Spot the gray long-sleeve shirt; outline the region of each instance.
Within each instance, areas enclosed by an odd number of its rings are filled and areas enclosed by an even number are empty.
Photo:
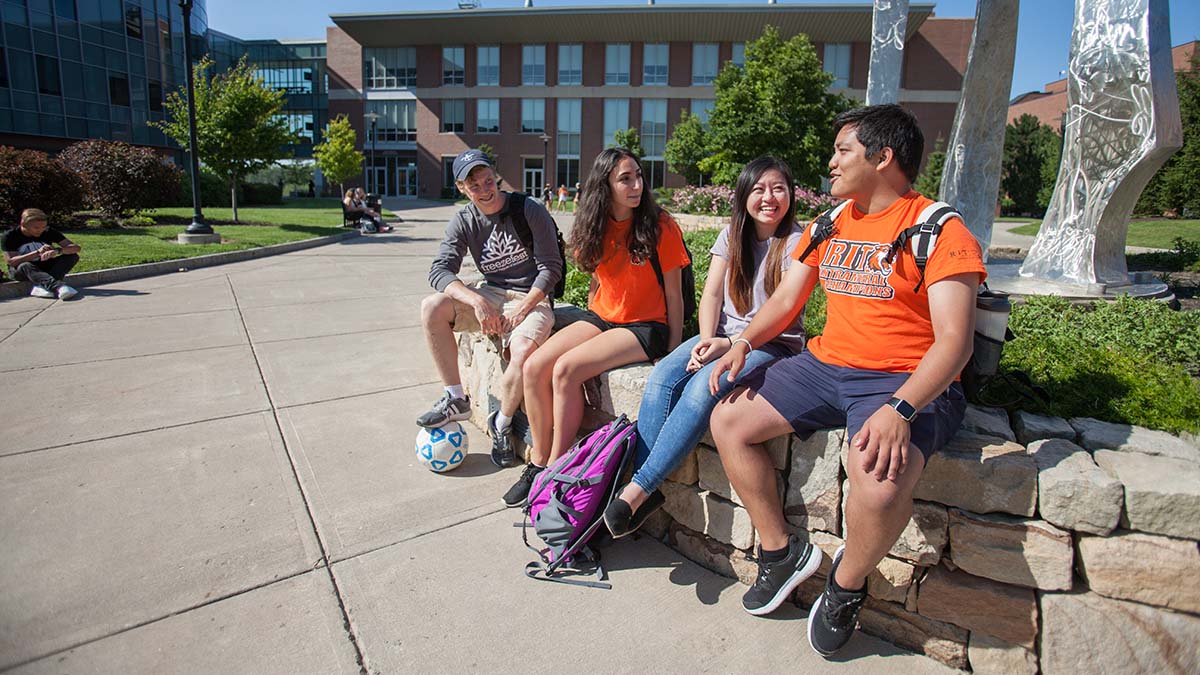
[[[508,201],[512,198],[506,193],[506,206],[499,213],[489,216],[482,213],[474,203],[469,203],[448,222],[445,236],[431,265],[429,280],[434,289],[441,292],[456,279],[464,256],[468,250],[488,284],[496,287],[527,292],[534,287],[541,289],[548,297],[552,297],[554,287],[564,272],[558,250],[555,224],[548,212],[534,198],[525,199],[524,215],[533,235],[533,255],[521,242],[509,213]]]

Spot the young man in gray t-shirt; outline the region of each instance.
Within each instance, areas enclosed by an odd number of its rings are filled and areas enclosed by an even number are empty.
[[[470,417],[470,401],[463,390],[457,360],[458,349],[453,332],[476,331],[501,337],[511,356],[500,380],[500,407],[488,417],[488,433],[493,437],[492,461],[503,468],[517,464],[511,436],[511,422],[522,401],[522,367],[529,354],[549,336],[554,324],[552,305],[553,288],[564,273],[554,221],[535,199],[524,199],[523,214],[532,236],[532,252],[523,244],[510,208],[516,198],[498,189],[498,177],[484,154],[472,149],[459,154],[452,166],[457,188],[472,201],[449,221],[445,236],[432,263],[429,278],[435,292],[422,302],[422,321],[428,344],[446,392],[416,423],[429,428]],[[457,275],[468,250],[485,280],[472,286],[463,283]]]

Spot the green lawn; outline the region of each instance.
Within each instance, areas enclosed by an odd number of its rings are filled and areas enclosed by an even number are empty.
[[[1135,220],[1130,223],[1126,241],[1127,245],[1152,248],[1171,249],[1174,245],[1174,238],[1179,237],[1192,241],[1200,241],[1200,220],[1192,219],[1190,220]],[[1032,236],[1038,233],[1041,220],[1009,230],[1013,233]]]
[[[70,229],[65,231],[68,237],[83,247],[80,263],[72,271],[81,272],[138,264],[188,258],[215,253],[247,249],[335,234],[343,232],[340,202],[335,199],[306,199],[289,202],[279,206],[238,208],[240,224],[231,224],[232,212],[230,208],[204,208],[205,219],[223,239],[222,244],[182,245],[175,243],[176,236],[191,222],[192,209],[186,207],[160,209],[147,213],[159,224],[152,226]],[[384,211],[385,219],[393,216],[392,212]]]

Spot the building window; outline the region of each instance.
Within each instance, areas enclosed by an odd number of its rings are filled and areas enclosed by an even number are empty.
[[[692,85],[709,85],[714,81],[717,74],[718,62],[718,45],[713,43],[697,43],[693,45]]]
[[[669,52],[667,44],[645,44],[643,62],[643,86],[668,85]]]
[[[847,43],[826,43],[824,47],[823,70],[833,76],[832,88],[845,88],[849,86],[850,66],[851,45]]]
[[[560,44],[558,54],[558,85],[582,85],[582,44]]]
[[[444,133],[461,133],[465,131],[465,101],[461,100],[443,100],[442,105],[442,110],[441,131]]]
[[[314,127],[314,116],[312,113],[290,112],[285,112],[277,115],[276,117],[284,120],[291,132],[299,138],[298,143],[310,145],[313,143]]]
[[[745,59],[745,42],[738,42],[732,44],[732,53],[731,62],[739,67],[744,67]]]
[[[523,45],[522,50],[522,85],[545,85],[545,45]]]
[[[463,47],[443,47],[442,85],[461,85],[465,83],[465,59]]]
[[[449,194],[443,195],[446,197],[451,197],[455,196],[456,182],[454,178],[453,169],[454,156],[442,157],[443,175],[443,188],[449,188]]]
[[[641,161],[643,172],[643,181],[645,186],[650,189],[654,189],[663,187],[665,178],[665,163],[663,159],[654,159],[646,158]]]
[[[500,129],[499,104],[499,99],[478,99],[477,104],[477,133],[499,133]]]
[[[629,128],[629,99],[604,99],[604,147],[610,147],[615,145],[615,132],[619,130],[625,130]]]
[[[628,85],[630,81],[630,44],[607,44],[605,52],[605,85]]]
[[[692,115],[699,117],[702,124],[707,124],[712,110],[715,105],[715,100],[711,99],[692,99],[690,106]]]
[[[500,70],[500,48],[497,46],[480,46],[478,49],[478,63],[477,82],[478,86],[498,86],[500,82],[499,72]]]
[[[148,104],[149,110],[156,112],[161,112],[163,108],[163,92],[161,83],[157,81],[148,81]]]
[[[415,100],[403,100],[399,101],[367,101],[366,112],[373,112],[381,115],[375,126],[376,138],[371,138],[369,125],[367,131],[367,142],[375,142],[376,139],[380,142],[411,142],[416,140],[416,119]]]
[[[579,158],[565,158],[560,155],[557,161],[557,184],[566,186],[570,191],[574,192],[574,186],[579,180]]]
[[[130,98],[128,82],[127,78],[115,74],[108,77],[109,85],[110,101],[112,105],[129,107],[130,103]]]
[[[646,157],[656,159],[662,158],[665,148],[667,120],[667,99],[642,99],[642,121],[640,134],[641,144]]]
[[[522,99],[521,104],[522,115],[521,118],[521,133],[544,133],[545,129],[545,99]]]
[[[364,48],[364,80],[367,88],[382,89],[396,89],[416,86],[416,50],[410,46],[400,48]]]
[[[142,12],[140,7],[132,3],[128,3],[125,9],[125,28],[126,34],[131,38],[142,39]]]
[[[59,64],[56,58],[39,54],[36,57],[36,63],[39,93],[49,95],[61,96],[61,89],[59,73]]]
[[[558,99],[557,106],[557,137],[556,146],[559,157],[573,157],[578,160],[580,150],[581,118],[581,99]]]

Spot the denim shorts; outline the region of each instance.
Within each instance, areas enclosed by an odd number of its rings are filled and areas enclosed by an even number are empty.
[[[850,438],[860,430],[868,418],[884,405],[909,378],[911,373],[893,373],[849,368],[823,363],[806,350],[800,354],[787,357],[758,368],[743,379],[742,384],[758,393],[787,420],[797,434],[806,434],[817,429],[846,426]],[[919,411],[911,423],[911,441],[921,452],[925,460],[945,446],[958,430],[965,412],[966,401],[960,384],[955,382],[948,389]]]
[[[572,323],[583,321],[595,326],[603,332],[615,328],[624,328],[633,333],[646,356],[647,361],[653,361],[669,354],[669,329],[666,324],[658,322],[614,323],[604,319],[592,311],[572,306],[563,306],[554,309],[555,322],[553,330],[557,331]]]

